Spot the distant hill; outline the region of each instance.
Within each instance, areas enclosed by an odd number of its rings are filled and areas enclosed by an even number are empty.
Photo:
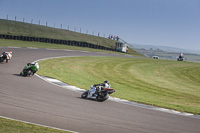
[[[175,47],[162,46],[148,45],[144,45],[134,44],[133,46],[137,48],[138,49],[142,49],[143,48],[147,50],[150,50],[151,48],[155,50],[159,49],[160,50],[167,52],[171,52],[182,53],[188,53],[199,54],[200,56],[200,51],[189,50],[177,48]]]
[[[158,46],[148,45],[134,45],[136,48],[140,50],[140,52],[141,52],[146,55],[150,57],[155,56],[159,56],[160,59],[169,60],[174,60],[176,61],[178,57],[181,54],[179,53],[184,53],[184,61],[195,62],[200,62],[200,52],[196,51],[195,53],[195,51],[191,51],[177,48],[169,47]]]

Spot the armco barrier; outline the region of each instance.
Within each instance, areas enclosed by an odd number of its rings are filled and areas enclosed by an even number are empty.
[[[72,46],[85,47],[97,49],[106,50],[113,51],[117,51],[117,50],[103,46],[93,44],[85,42],[81,42],[70,40],[60,40],[56,39],[44,38],[37,37],[21,36],[16,36],[10,35],[0,34],[0,39],[8,39],[17,40],[28,41],[41,42],[48,43],[57,44],[68,45]],[[118,52],[120,52],[119,50]]]

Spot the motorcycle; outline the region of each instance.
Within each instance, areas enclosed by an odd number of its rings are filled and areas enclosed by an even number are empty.
[[[183,61],[184,59],[183,53],[182,52],[180,56],[179,54],[179,58],[178,56],[177,61]]]
[[[33,76],[37,71],[39,67],[39,65],[37,63],[35,64],[28,63],[23,69],[21,73],[19,74],[22,76]]]
[[[82,93],[81,98],[87,99],[85,98],[89,99],[92,99],[102,102],[108,99],[110,94],[114,93],[116,91],[114,89],[108,88],[103,89],[102,87],[96,87],[96,91],[94,95],[93,93],[92,97],[90,93],[92,93],[88,90]],[[95,86],[90,86],[93,87]]]
[[[7,64],[8,62],[12,57],[12,51],[8,51],[10,52],[3,52],[0,56],[0,64],[2,61],[3,63],[5,59]]]

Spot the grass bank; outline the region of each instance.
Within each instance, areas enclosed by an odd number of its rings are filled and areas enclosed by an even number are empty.
[[[22,22],[0,19],[0,34],[12,35],[16,35],[18,36],[23,35],[21,36],[39,37],[55,39],[68,40],[78,41],[85,42],[89,43],[96,44],[110,48],[115,47],[115,45],[116,41],[102,37],[75,32],[69,30],[54,28],[46,26],[34,24],[31,24]],[[141,55],[131,49],[129,49],[129,54],[133,55],[132,54],[141,56]],[[33,42],[31,47],[33,47],[37,44],[39,44],[37,42],[35,43]],[[82,49],[80,48],[75,48],[68,46],[67,45],[68,48],[77,49]],[[62,49],[63,46],[61,46],[57,45],[57,47]],[[51,47],[56,47],[52,45],[51,45],[49,46]],[[44,46],[47,46],[46,48],[50,48],[46,45]],[[88,48],[86,48],[90,50],[92,49]],[[29,43],[27,42],[27,44],[31,44]],[[44,44],[42,43],[41,43],[42,45]],[[93,50],[96,51],[98,50]]]
[[[115,41],[105,38],[91,35],[75,32],[69,30],[54,28],[46,26],[34,24],[31,24],[22,22],[0,19],[0,34],[17,35],[27,36],[36,37],[50,38],[55,39],[70,40],[86,42],[94,44],[102,45],[108,47],[115,46]]]
[[[42,75],[55,78],[67,83],[71,84],[84,89],[89,89],[90,85],[103,82],[105,80],[109,80],[112,86],[116,91],[112,96],[120,98],[147,104],[171,109],[183,112],[187,112],[195,114],[200,114],[200,63],[195,63],[170,61],[147,59],[128,58],[104,57],[70,57],[64,58],[45,60],[39,62],[40,68],[38,72],[39,75]]]
[[[70,133],[70,132],[54,129],[46,127],[36,125],[32,124],[30,124],[14,120],[11,120],[3,118],[0,117],[0,132],[3,133],[56,133],[54,132],[59,133]]]
[[[0,46],[3,47],[28,47],[41,48],[58,49],[63,49],[76,50],[83,51],[100,52],[104,53],[121,54],[126,54],[124,53],[111,51],[96,49],[83,47],[79,47],[66,45],[52,44],[48,43],[34,42],[24,41],[12,40],[0,39]],[[128,55],[141,56],[143,56],[139,54],[133,50],[130,49]]]

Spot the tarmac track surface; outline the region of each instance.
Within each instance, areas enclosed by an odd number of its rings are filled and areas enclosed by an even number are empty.
[[[118,56],[116,55],[104,54],[98,53],[74,51],[55,50],[41,49],[19,48],[0,48],[0,52],[12,50],[13,52],[13,59],[8,63],[0,63],[0,116],[2,116],[25,121],[58,128],[84,133],[133,133],[137,132],[146,133],[200,133],[200,119],[199,119],[157,111],[120,103],[108,100],[104,102],[98,102],[91,100],[85,100],[80,98],[80,93],[65,89],[51,84],[35,76],[31,77],[21,77],[19,74],[25,65],[29,62],[44,58],[62,56]]]

